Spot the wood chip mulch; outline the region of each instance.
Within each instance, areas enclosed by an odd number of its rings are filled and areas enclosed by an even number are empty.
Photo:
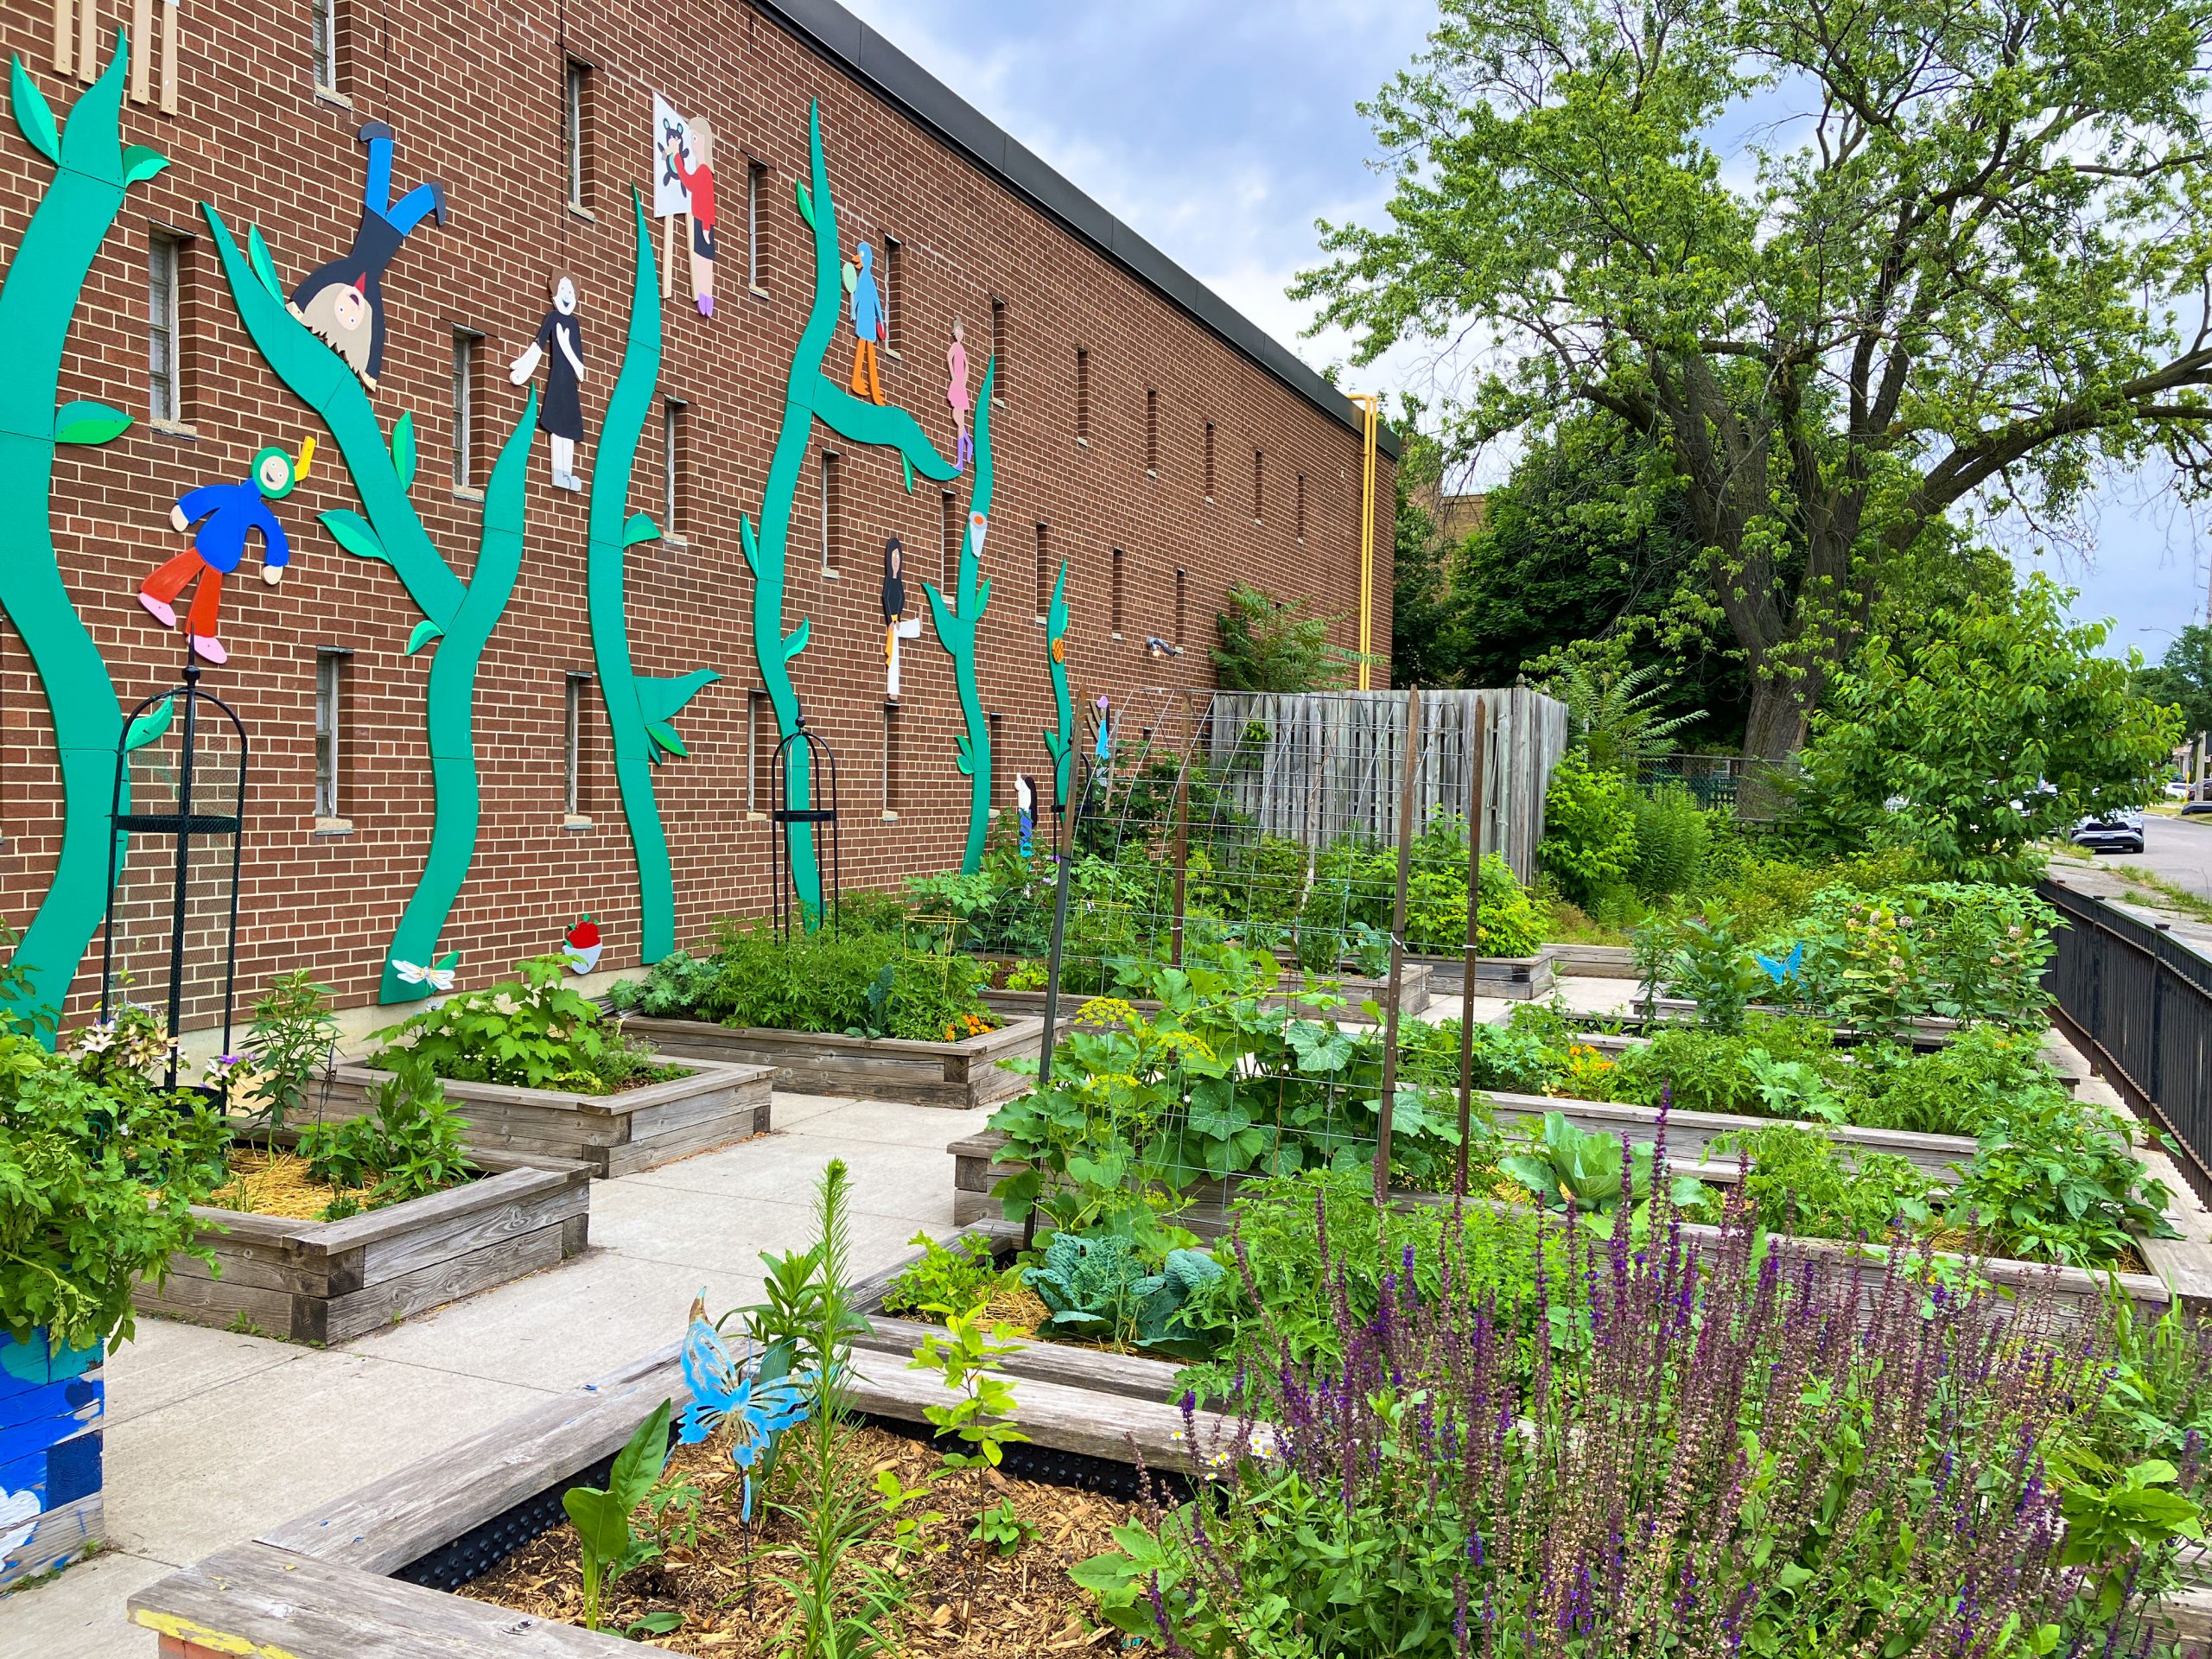
[[[1092,1493],[987,1473],[990,1504],[1009,1497],[1030,1534],[1013,1557],[967,1541],[977,1498],[975,1471],[946,1473],[931,1497],[909,1512],[942,1512],[946,1520],[925,1529],[929,1548],[908,1559],[902,1572],[909,1592],[894,1644],[910,1655],[993,1659],[1051,1654],[1078,1659],[1121,1652],[1125,1638],[1096,1619],[1094,1601],[1067,1578],[1071,1565],[1111,1548],[1110,1529],[1130,1517],[1134,1506]],[[803,1502],[797,1445],[789,1446],[773,1491],[756,1495],[753,1530],[741,1525],[741,1487],[718,1436],[703,1445],[677,1446],[668,1465],[705,1491],[696,1544],[674,1543],[664,1556],[635,1569],[603,1593],[601,1627],[618,1635],[650,1613],[668,1609],[683,1613],[681,1629],[641,1640],[666,1650],[722,1659],[752,1659],[777,1651],[791,1603],[772,1580],[795,1566],[774,1553],[798,1539],[798,1522],[775,1503]],[[552,1622],[582,1624],[582,1582],[575,1532],[566,1520],[459,1592]],[[929,1446],[868,1425],[854,1431],[851,1455],[871,1483],[885,1469],[911,1488],[940,1464]],[[879,1564],[896,1558],[887,1539],[862,1548]]]

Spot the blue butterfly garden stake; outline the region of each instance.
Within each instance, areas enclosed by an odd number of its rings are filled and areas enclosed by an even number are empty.
[[[748,1340],[743,1363],[734,1358],[705,1313],[703,1297],[695,1299],[681,1357],[682,1370],[693,1399],[683,1414],[680,1438],[683,1444],[697,1444],[727,1424],[733,1431],[730,1457],[743,1478],[742,1518],[749,1525],[753,1501],[753,1470],[765,1455],[772,1465],[774,1448],[782,1433],[810,1416],[809,1379],[791,1373],[792,1344],[783,1341],[767,1347],[755,1364]]]
[[[1802,966],[1805,944],[1801,940],[1795,944],[1786,956],[1777,958],[1755,950],[1754,955],[1758,964],[1777,988],[1796,979]]]

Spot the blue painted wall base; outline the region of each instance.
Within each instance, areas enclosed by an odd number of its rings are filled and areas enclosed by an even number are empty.
[[[54,1351],[41,1331],[22,1344],[0,1333],[0,1590],[79,1559],[103,1537],[101,1500],[103,1385],[99,1348]]]

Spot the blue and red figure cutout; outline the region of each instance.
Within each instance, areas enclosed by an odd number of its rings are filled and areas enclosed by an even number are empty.
[[[263,578],[273,587],[280,582],[291,556],[286,532],[266,503],[286,498],[311,467],[315,440],[305,439],[296,461],[277,446],[266,447],[256,455],[250,476],[238,483],[202,486],[178,499],[170,510],[170,525],[180,533],[194,533],[194,546],[162,564],[144,580],[137,597],[140,604],[166,628],[177,626],[176,603],[188,586],[199,582],[185,621],[193,652],[211,664],[222,664],[228,658],[217,632],[222,580],[239,569],[251,535],[263,538]]]
[[[887,344],[887,322],[874,271],[873,246],[864,241],[857,246],[856,263],[847,264],[844,283],[850,295],[850,313],[857,342],[850,386],[852,392],[881,406],[886,401],[880,385],[878,344]]]

